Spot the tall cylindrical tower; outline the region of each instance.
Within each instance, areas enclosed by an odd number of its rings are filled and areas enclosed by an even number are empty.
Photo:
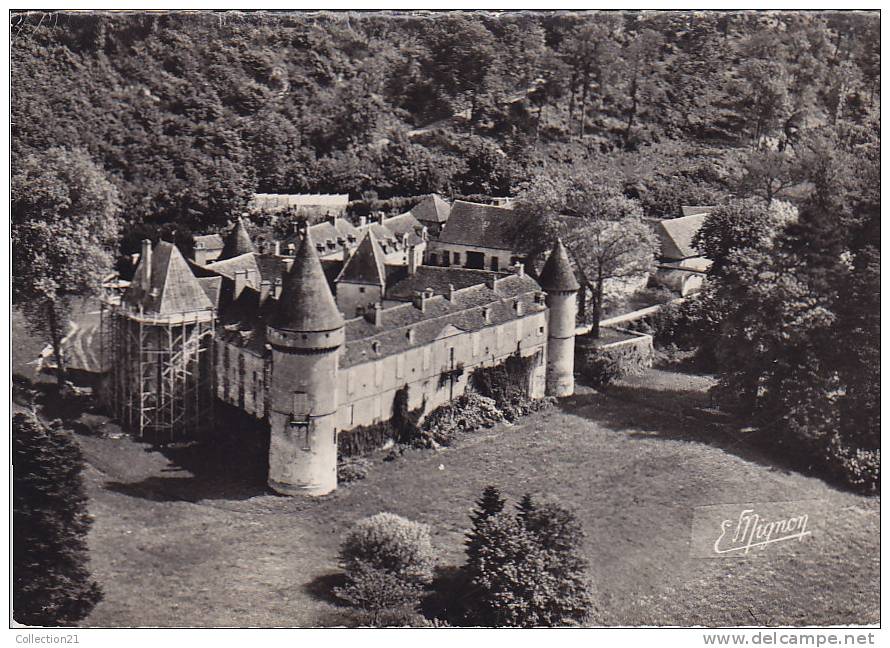
[[[276,310],[267,327],[267,340],[271,347],[271,364],[269,390],[269,409],[270,439],[268,484],[277,492],[288,495],[322,495],[335,490],[337,483],[337,383],[339,352],[344,340],[344,320],[336,304],[307,231],[284,282]]]
[[[546,293],[546,302],[549,310],[547,358],[546,391],[548,395],[559,397],[570,396],[574,393],[574,354],[577,304],[577,293],[580,287],[571,267],[566,250],[561,240],[557,240],[546,262],[539,279],[539,283]]]

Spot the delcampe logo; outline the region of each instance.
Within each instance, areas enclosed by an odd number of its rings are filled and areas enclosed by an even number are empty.
[[[690,550],[694,557],[743,557],[754,553],[766,551],[777,545],[791,543],[801,543],[811,536],[823,502],[816,500],[805,500],[792,502],[771,502],[715,505],[698,507],[694,509]]]

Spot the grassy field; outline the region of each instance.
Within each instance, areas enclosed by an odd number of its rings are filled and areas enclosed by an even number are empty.
[[[604,395],[584,389],[552,410],[528,417],[519,425],[486,430],[442,451],[412,451],[391,463],[378,459],[370,477],[317,500],[289,499],[268,494],[247,456],[218,451],[196,462],[193,449],[170,449],[164,455],[129,439],[80,438],[90,463],[88,479],[95,525],[90,537],[94,575],[105,588],[105,597],[85,623],[100,626],[310,626],[343,624],[348,617],[330,598],[330,584],[338,572],[336,553],[342,535],[357,518],[388,510],[430,524],[443,567],[460,565],[469,510],[485,484],[494,483],[514,501],[526,491],[552,495],[576,509],[588,535],[586,550],[598,596],[594,624],[614,625],[663,624],[677,625],[873,623],[879,621],[879,501],[833,489],[817,479],[781,470],[746,450],[739,433],[722,431],[697,409],[706,404],[707,377],[655,370]],[[804,499],[805,512],[821,514],[821,524],[805,542],[781,544],[738,559],[704,559],[690,556],[690,531],[695,507],[720,503],[772,502]]]

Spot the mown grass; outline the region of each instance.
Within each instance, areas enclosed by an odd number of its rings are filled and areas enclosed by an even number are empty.
[[[184,459],[189,450],[158,452],[127,439],[81,438],[90,463],[91,509],[97,520],[90,539],[95,574],[107,595],[85,622],[90,625],[307,626],[349,624],[349,615],[331,600],[330,587],[338,571],[336,556],[339,539],[356,519],[385,509],[430,524],[443,569],[462,563],[464,535],[473,501],[486,484],[496,484],[514,501],[527,491],[553,496],[576,510],[588,535],[585,548],[597,594],[594,624],[619,625],[841,624],[878,622],[879,500],[832,489],[819,480],[776,468],[745,446],[743,437],[719,432],[712,422],[698,418],[710,381],[705,377],[654,370],[648,377],[628,382],[604,395],[584,389],[552,410],[530,416],[518,426],[489,429],[441,451],[411,451],[392,463],[377,457],[370,477],[317,500],[290,499],[268,494],[256,472],[232,470],[232,457],[195,462]],[[706,559],[690,557],[690,530],[695,507],[713,504],[783,501],[801,500],[824,520],[809,539],[737,559]]]

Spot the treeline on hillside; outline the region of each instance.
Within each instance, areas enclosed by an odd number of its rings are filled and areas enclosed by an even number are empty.
[[[12,14],[12,166],[57,146],[84,150],[120,190],[128,247],[143,234],[162,228],[201,231],[221,226],[243,210],[252,192],[349,192],[353,198],[383,198],[439,192],[448,195],[509,195],[552,165],[621,166],[628,196],[640,199],[648,215],[673,215],[681,201],[709,203],[732,191],[726,149],[760,146],[767,137],[790,142],[803,125],[856,127],[879,123],[880,34],[878,13],[777,12],[395,13],[173,13],[87,14],[30,12]]]

